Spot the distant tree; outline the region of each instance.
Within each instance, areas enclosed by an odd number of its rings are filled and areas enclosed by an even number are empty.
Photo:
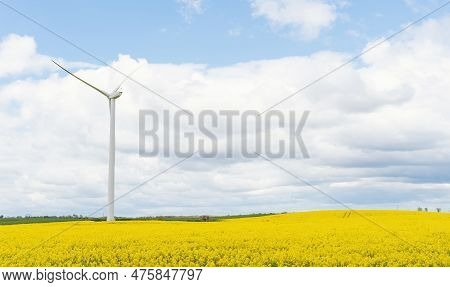
[[[424,208],[424,211],[427,212],[428,212],[428,208]]]
[[[200,219],[203,221],[209,221],[210,219],[211,218],[207,215],[204,215],[200,216]]]
[[[441,208],[436,208],[436,210],[438,213],[441,212]]]
[[[2,215],[0,215],[0,219],[4,218],[4,216]]]
[[[421,212],[419,211],[422,211],[422,209],[423,208],[419,207],[418,206],[417,211]]]

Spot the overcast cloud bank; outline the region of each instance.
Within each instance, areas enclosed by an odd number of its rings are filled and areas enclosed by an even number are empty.
[[[353,207],[383,208],[424,206],[450,208],[449,183],[450,141],[449,82],[450,66],[450,16],[425,22],[377,48],[357,62],[343,69],[279,106],[278,110],[312,111],[302,134],[311,158],[279,159],[277,163],[313,183],[329,194]],[[87,215],[106,203],[108,129],[108,107],[105,99],[70,77],[58,72],[50,63],[51,55],[40,55],[31,36],[9,35],[0,42],[0,120],[2,124],[0,160],[0,215],[32,215],[81,213]],[[340,207],[328,199],[262,159],[226,158],[204,159],[195,156],[116,203],[117,215],[188,214],[211,214],[289,211]],[[213,69],[201,64],[152,64],[150,59],[137,59],[129,55],[120,55],[112,65],[124,73],[143,65],[134,78],[181,106],[196,113],[205,109],[220,110],[263,110],[348,59],[351,55],[328,51],[320,51],[312,55],[242,63]],[[176,162],[176,158],[139,158],[138,119],[140,109],[162,110],[175,108],[129,80],[124,86],[124,95],[117,101],[117,196]],[[107,67],[97,67],[84,63],[71,63],[79,75],[106,90],[114,88],[123,77]]]

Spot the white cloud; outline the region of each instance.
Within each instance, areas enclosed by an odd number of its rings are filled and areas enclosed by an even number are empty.
[[[337,17],[336,6],[328,3],[322,0],[251,0],[251,3],[253,11],[253,16],[258,17],[265,17],[274,28],[287,28],[295,34],[303,39],[309,40],[317,38],[322,30],[331,26],[335,21]]]
[[[203,0],[177,0],[177,2],[181,5],[181,9],[180,12],[185,19],[186,21],[190,22],[192,19],[193,14],[202,14],[203,12]]]
[[[407,7],[411,9],[413,12],[417,13],[428,12],[432,9],[437,8],[438,6],[443,4],[442,1],[436,0],[403,0]]]
[[[0,44],[0,77],[20,75],[21,74],[34,74],[43,72],[51,67],[51,63],[48,57],[37,53],[36,48],[36,44],[33,38],[28,36],[21,36],[13,34],[3,38]]]
[[[14,34],[11,34],[0,41],[0,78],[5,77],[18,76],[41,75],[52,70],[56,70],[56,66],[51,62],[51,58],[46,55],[42,55],[37,52],[35,40],[29,36],[22,36]],[[66,66],[74,68],[87,67],[95,67],[95,65],[84,63],[65,62]]]
[[[446,77],[450,72],[450,16],[435,20],[430,20],[365,55],[361,65],[350,65],[279,106],[283,110],[311,110],[311,116],[302,134],[312,159],[281,159],[277,162],[353,207],[409,207],[424,206],[450,208],[450,196],[446,191],[450,182],[450,133],[449,96],[450,84]],[[28,78],[5,82],[0,87],[0,121],[2,125],[0,136],[0,214],[57,214],[80,213],[88,214],[104,204],[106,195],[108,129],[108,108],[105,99],[65,74],[52,73],[42,79]],[[232,213],[280,211],[339,207],[277,168],[261,160],[193,158],[117,202],[118,215]],[[144,65],[134,77],[181,106],[197,113],[203,109],[256,109],[261,111],[348,59],[349,55],[328,51],[305,56],[242,63],[225,67],[209,68],[203,65],[152,64],[144,60],[122,55],[112,64],[125,73],[139,65]],[[117,191],[118,195],[174,163],[174,158],[139,158],[138,153],[138,109],[162,110],[173,107],[129,81],[124,86],[124,94],[117,102]],[[105,89],[111,89],[123,78],[106,67],[79,70],[78,74]],[[45,70],[48,64],[43,61],[35,67],[36,71]]]

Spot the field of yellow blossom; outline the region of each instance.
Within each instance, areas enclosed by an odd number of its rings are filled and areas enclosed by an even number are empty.
[[[131,221],[110,223],[104,222],[70,222],[14,225],[0,226],[0,266],[450,266],[450,214],[403,211],[360,211],[356,212],[336,211],[318,211],[275,215],[251,218],[233,219],[216,222],[175,222],[153,221]]]

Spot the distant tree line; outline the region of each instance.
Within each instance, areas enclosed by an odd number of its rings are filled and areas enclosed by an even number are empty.
[[[25,218],[88,218],[82,215],[73,214],[73,215],[52,216],[45,215],[39,216],[33,216],[28,214],[24,216],[8,216],[0,215],[0,218],[7,218],[12,219],[16,218],[20,219]]]
[[[427,207],[421,208],[423,207],[418,207],[417,210],[418,211],[422,212],[420,211],[428,212],[428,208]],[[438,212],[438,213],[442,211],[442,209],[440,208],[436,208],[436,212]]]

